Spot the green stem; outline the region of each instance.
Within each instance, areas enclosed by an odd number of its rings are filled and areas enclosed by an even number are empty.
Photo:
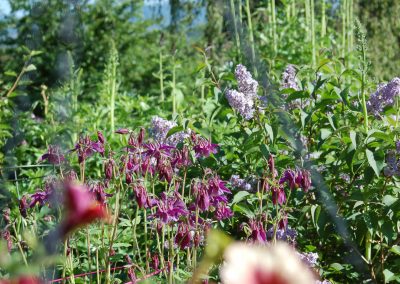
[[[249,0],[246,0],[246,12],[248,25],[249,33],[249,37],[251,48],[252,63],[253,67],[253,72],[256,78],[257,76],[257,71],[255,65],[255,52],[254,39],[252,23]]]
[[[160,86],[161,100],[163,103],[164,99],[164,83],[163,66],[163,59],[162,50],[160,50],[159,57],[159,66]]]

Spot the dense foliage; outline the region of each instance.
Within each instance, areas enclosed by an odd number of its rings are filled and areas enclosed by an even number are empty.
[[[135,283],[146,278],[152,283],[208,282],[243,283],[256,276],[255,283],[387,283],[400,281],[400,202],[399,198],[400,154],[399,122],[400,82],[395,66],[398,59],[397,13],[399,5],[394,1],[248,1],[170,1],[160,9],[170,8],[169,19],[144,16],[148,4],[137,1],[43,1],[31,5],[29,0],[10,1],[11,11],[0,20],[0,120],[0,212],[0,281],[40,283],[44,280],[75,283]],[[385,32],[390,30],[390,41],[382,40],[383,33],[377,27],[381,21]],[[245,242],[249,245],[233,244],[234,240]]]

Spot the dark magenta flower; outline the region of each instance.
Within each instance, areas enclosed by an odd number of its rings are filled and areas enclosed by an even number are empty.
[[[48,148],[48,152],[41,156],[40,161],[44,161],[45,160],[49,163],[51,164],[58,165],[65,161],[65,157],[64,156],[61,152],[60,148],[56,146],[51,146],[51,144]]]
[[[173,174],[173,170],[168,160],[164,159],[158,163],[157,168],[158,173],[160,180],[165,180],[169,183],[171,182]]]
[[[114,174],[114,168],[115,164],[114,160],[110,159],[109,159],[105,161],[104,166],[105,176],[106,180],[111,180],[113,178]]]
[[[288,184],[290,189],[292,190],[296,188],[297,187],[296,182],[296,172],[290,169],[286,169],[288,170],[285,170],[282,176],[279,181],[279,184],[284,184],[286,181]]]
[[[22,197],[19,202],[19,209],[21,216],[23,216],[25,219],[27,216],[27,209],[29,206],[26,200],[26,196],[25,195],[23,196]]]
[[[144,208],[149,208],[153,206],[154,204],[153,200],[149,198],[147,191],[144,186],[140,183],[139,183],[135,185],[134,184],[133,188],[135,195],[136,200],[138,204],[139,208],[143,209]]]
[[[154,157],[159,163],[159,160],[163,157],[171,157],[171,150],[176,148],[165,144],[161,144],[157,142],[154,143],[152,143],[144,144],[143,147],[147,150],[143,153],[148,157]]]
[[[171,163],[174,168],[178,168],[185,167],[189,166],[191,163],[189,156],[189,151],[186,145],[184,145],[182,149],[183,150],[178,150],[173,152],[173,158]]]
[[[209,209],[210,205],[210,198],[208,193],[207,188],[204,187],[203,184],[200,184],[200,186],[195,195],[196,197],[196,205],[199,209],[202,212],[206,211]]]
[[[10,232],[7,228],[2,231],[2,232],[0,231],[1,232],[1,236],[5,241],[7,244],[7,249],[9,253],[11,252],[12,248],[12,241]]]
[[[251,220],[249,222],[249,226],[251,230],[251,238],[254,242],[265,243],[267,239],[265,230],[263,225],[261,221]]]
[[[104,145],[105,143],[105,139],[103,134],[101,133],[103,132],[97,131],[97,135],[98,139],[99,142]]]
[[[272,201],[275,206],[278,203],[280,205],[284,204],[286,201],[286,195],[284,189],[281,187],[277,188],[273,188],[272,193]]]
[[[103,183],[98,182],[91,185],[89,191],[94,194],[95,197],[97,201],[101,204],[106,204],[106,200],[107,198],[112,196],[112,194],[109,194],[105,192],[105,187]]]
[[[193,238],[192,231],[187,224],[181,223],[178,226],[178,230],[176,235],[175,238],[175,244],[177,245],[183,250],[190,247]]]
[[[211,196],[216,196],[226,194],[231,194],[231,192],[226,186],[226,182],[221,180],[218,175],[216,175],[214,176],[208,180],[208,186],[209,192]]]
[[[164,193],[161,193],[161,197],[157,202],[158,207],[156,213],[151,216],[160,219],[164,223],[169,223],[173,221],[177,221],[181,216],[186,216],[188,213],[184,202],[178,192],[174,192],[174,195],[169,197]]]
[[[120,134],[127,134],[131,131],[130,130],[125,128],[121,128],[116,131],[115,132],[115,133]]]
[[[221,220],[230,218],[234,215],[233,214],[232,210],[228,207],[227,207],[225,203],[221,202],[222,203],[219,203],[216,209],[215,213],[215,217],[217,220]]]
[[[85,136],[85,137],[81,136],[75,146],[71,151],[71,152],[75,152],[76,151],[78,155],[78,162],[81,163],[96,152],[100,153],[103,157],[104,155],[104,144],[99,141],[91,141],[89,136]]]
[[[195,136],[195,144],[193,148],[196,154],[196,158],[203,157],[208,157],[211,153],[216,154],[217,152],[218,145],[216,144],[211,143],[211,141],[206,139],[202,137]]]

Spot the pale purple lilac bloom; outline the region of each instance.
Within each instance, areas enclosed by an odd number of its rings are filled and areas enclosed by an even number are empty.
[[[150,133],[155,141],[159,143],[165,143],[172,146],[176,146],[179,143],[184,141],[184,139],[188,138],[190,135],[190,130],[185,131],[181,131],[173,134],[167,138],[167,134],[172,128],[178,126],[175,122],[163,119],[163,118],[156,116],[152,118]]]
[[[238,90],[227,90],[226,97],[230,106],[239,113],[245,120],[249,120],[254,116],[255,108],[255,99],[259,98],[257,95],[258,82],[252,78],[252,75],[247,70],[245,66],[238,64],[235,70],[235,76],[238,83]]]
[[[305,262],[308,266],[312,268],[316,266],[317,264],[318,259],[318,255],[319,254],[310,252],[308,253],[298,253],[299,256],[301,260]]]
[[[244,179],[240,178],[240,176],[238,175],[232,175],[230,179],[230,183],[232,186],[234,188],[246,191],[251,191],[252,189],[252,185]]]
[[[386,84],[380,84],[375,92],[371,94],[367,102],[367,107],[369,112],[373,114],[375,117],[380,118],[385,107],[393,105],[395,101],[395,97],[400,94],[400,78],[396,77]]]
[[[281,90],[290,88],[296,90],[294,91],[299,91],[300,89],[297,83],[296,78],[296,70],[293,64],[288,64],[282,74],[282,79],[280,88]]]

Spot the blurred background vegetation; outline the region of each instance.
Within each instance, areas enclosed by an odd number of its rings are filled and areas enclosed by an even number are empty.
[[[150,116],[167,110],[165,117],[175,113],[196,116],[199,112],[194,102],[199,98],[206,100],[214,96],[209,65],[220,74],[231,70],[235,64],[242,63],[251,67],[268,92],[280,79],[282,70],[288,63],[315,66],[324,58],[341,57],[347,66],[356,68],[353,21],[359,17],[367,32],[369,57],[371,62],[370,77],[373,81],[389,80],[398,73],[400,32],[400,3],[395,0],[274,0],[254,1],[158,0],[40,0],[0,0],[0,92],[3,98],[0,104],[1,111],[0,144],[1,149],[0,162],[12,165],[34,163],[38,155],[33,149],[44,149],[48,143],[72,144],[78,131],[108,128],[110,110],[115,108],[115,127],[122,127],[129,123],[132,127],[148,123]],[[116,105],[111,107],[109,95],[113,92],[117,94]],[[203,112],[211,109],[210,104],[202,104]],[[170,98],[176,99],[176,113]],[[16,81],[18,86],[7,96]],[[40,138],[32,133],[41,133]]]

